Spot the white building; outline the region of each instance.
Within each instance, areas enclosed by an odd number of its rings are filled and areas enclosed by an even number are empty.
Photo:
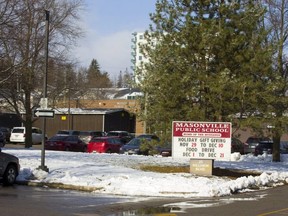
[[[133,34],[132,32],[133,37],[131,41],[132,41],[132,47],[131,45],[132,50],[131,54],[132,58],[131,61],[133,64],[133,66],[131,67],[135,73],[135,68],[140,66],[142,62],[146,62],[148,61],[143,55],[140,51],[140,45],[146,43],[146,41],[144,37],[144,33],[143,32],[141,33],[134,32]]]
[[[140,46],[146,43],[147,43],[147,41],[144,37],[144,32],[136,32],[132,33],[133,36],[131,42],[132,40],[132,47],[131,45],[132,50],[131,55],[132,56],[131,61],[133,65],[131,67],[132,71],[133,70],[135,78],[135,81],[137,82],[139,81],[139,77],[136,76],[136,69],[140,67],[141,65],[141,64],[149,62],[148,58],[145,57],[141,51]]]

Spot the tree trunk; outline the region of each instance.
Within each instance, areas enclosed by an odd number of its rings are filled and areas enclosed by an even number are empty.
[[[26,113],[25,120],[24,122],[26,131],[25,136],[25,148],[29,148],[32,147],[32,116],[31,101],[30,92],[25,94],[26,99],[25,102],[25,107]]]
[[[279,131],[276,126],[273,132],[273,162],[280,162],[280,145],[281,135]]]

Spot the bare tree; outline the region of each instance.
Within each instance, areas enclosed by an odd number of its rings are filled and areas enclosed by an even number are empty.
[[[287,68],[288,64],[287,52],[284,51],[287,50],[288,43],[287,39],[288,35],[288,0],[262,0],[263,5],[266,6],[267,12],[265,18],[264,24],[270,32],[269,42],[274,45],[275,51],[273,65],[273,69],[274,77],[277,77],[273,80],[273,90],[272,94],[275,99],[272,98],[270,105],[273,109],[275,114],[274,123],[274,127],[272,128],[272,132],[274,144],[273,151],[273,161],[280,161],[280,143],[281,135],[286,132],[287,128],[287,119],[285,115],[287,111],[288,107],[288,100],[287,96],[288,86],[288,72]]]
[[[31,130],[33,119],[33,109],[38,106],[39,101],[42,96],[42,82],[44,73],[45,51],[45,10],[50,10],[49,47],[49,58],[62,63],[68,60],[69,47],[75,44],[75,40],[81,36],[82,32],[78,25],[79,13],[83,7],[83,0],[4,0],[0,0],[0,13],[5,14],[0,17],[1,29],[0,41],[1,59],[5,66],[7,73],[0,75],[3,81],[6,77],[6,82],[2,83],[0,94],[5,100],[8,105],[21,117],[27,132],[25,147],[30,147],[32,142]],[[21,116],[25,112],[25,117]],[[16,65],[20,67],[13,67]]]
[[[265,5],[267,6],[266,20],[265,21],[267,28],[271,30],[270,32],[271,40],[275,43],[277,47],[276,51],[276,59],[275,64],[280,73],[280,74],[287,76],[285,70],[287,70],[286,66],[288,61],[287,57],[287,53],[284,52],[288,45],[288,40],[287,42],[288,36],[288,1],[286,0],[263,0]]]
[[[13,12],[13,11],[16,7],[17,3],[17,1],[13,0],[0,0],[0,52],[0,60],[1,64],[0,69],[1,80],[0,81],[0,85],[4,82],[6,82],[12,76],[15,71],[11,69],[16,68],[20,66],[20,65],[16,63],[15,64],[11,64],[10,65],[9,60],[13,60],[13,58],[7,58],[7,49],[6,44],[5,42],[9,40],[11,35],[7,34],[7,29],[11,28],[12,27],[14,22],[17,18],[17,17]]]

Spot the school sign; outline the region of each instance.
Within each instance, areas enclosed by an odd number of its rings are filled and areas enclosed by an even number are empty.
[[[172,121],[172,128],[173,131],[172,136],[172,158],[206,159],[230,160],[231,150],[231,122],[204,122],[182,121]]]

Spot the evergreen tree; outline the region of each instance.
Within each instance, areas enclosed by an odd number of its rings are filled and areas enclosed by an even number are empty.
[[[97,86],[97,82],[99,82],[99,78],[101,74],[100,69],[100,67],[98,61],[96,59],[92,59],[92,60],[87,72],[87,82],[89,87],[95,87]]]
[[[108,88],[112,86],[112,83],[109,77],[109,76],[108,72],[101,72],[99,63],[98,62],[96,59],[92,59],[91,63],[87,71],[87,84],[89,88]]]
[[[120,71],[117,81],[117,86],[116,84],[117,88],[122,88],[123,86],[123,82],[122,71]]]
[[[194,1],[190,0],[157,0],[155,13],[151,14],[152,25],[150,31],[145,34],[148,43],[142,46],[142,53],[150,58],[148,63],[137,69],[137,75],[141,77],[140,87],[146,96],[141,101],[144,111],[143,119],[152,131],[171,131],[171,124],[172,120],[217,121],[230,121],[235,113],[242,115],[253,115],[257,111],[266,111],[266,106],[260,104],[264,99],[263,94],[271,69],[271,51],[263,42],[266,38],[265,29],[260,27],[259,23],[262,19],[264,12],[263,8],[254,1],[229,1],[213,0],[209,1],[203,0]],[[241,121],[233,123],[240,124]]]

